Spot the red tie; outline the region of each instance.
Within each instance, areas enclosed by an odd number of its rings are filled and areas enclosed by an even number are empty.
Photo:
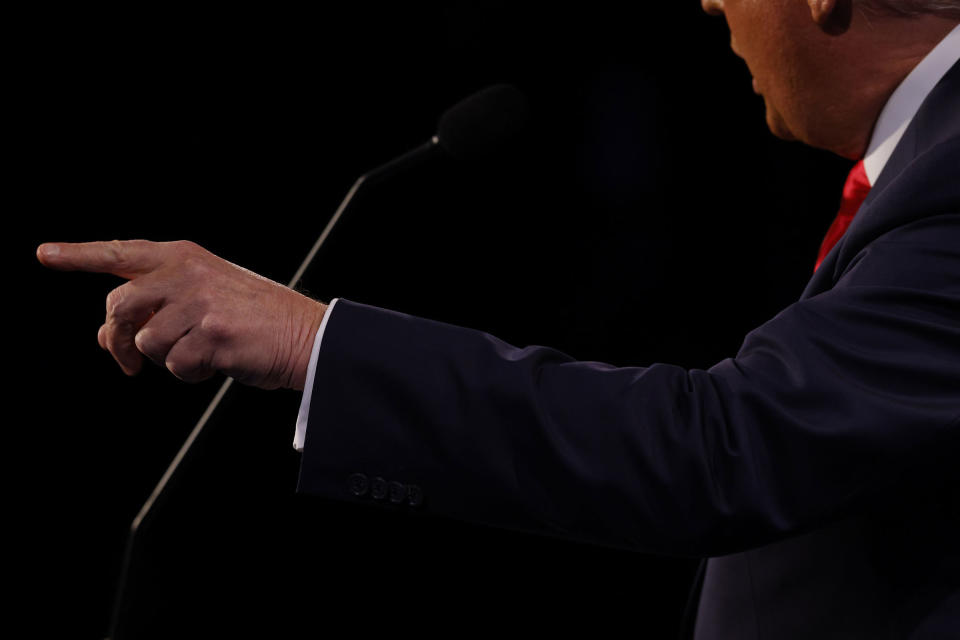
[[[829,229],[821,245],[814,270],[816,271],[825,257],[841,238],[851,223],[856,213],[865,199],[871,187],[865,171],[863,160],[859,160],[851,170],[844,185],[840,209],[835,219]]]

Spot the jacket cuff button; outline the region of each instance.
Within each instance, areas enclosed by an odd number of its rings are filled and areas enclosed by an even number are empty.
[[[403,502],[407,495],[407,488],[404,484],[397,481],[391,481],[388,486],[389,498],[390,502],[398,504]]]
[[[381,477],[374,477],[371,482],[370,487],[370,493],[372,498],[376,500],[382,500],[386,497],[387,489],[387,483],[385,479]]]
[[[361,497],[365,495],[369,489],[369,481],[366,475],[362,473],[354,473],[348,477],[348,486],[351,494],[357,497]]]
[[[423,501],[423,494],[421,488],[417,485],[410,484],[412,485],[407,485],[407,501],[410,506],[420,506]]]

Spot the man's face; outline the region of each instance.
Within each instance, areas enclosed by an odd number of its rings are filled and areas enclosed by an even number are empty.
[[[754,90],[763,97],[766,108],[766,121],[771,131],[778,137],[789,140],[798,139],[814,145],[818,142],[815,127],[817,114],[823,115],[823,109],[830,107],[825,99],[834,94],[826,84],[831,75],[824,69],[830,44],[813,21],[806,0],[701,0],[703,10],[712,15],[724,15],[729,26],[733,51],[745,61],[753,77]]]

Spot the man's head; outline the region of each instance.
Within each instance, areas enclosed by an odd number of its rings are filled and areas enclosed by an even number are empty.
[[[960,0],[700,0],[706,13],[725,16],[731,32],[731,48],[746,62],[754,78],[754,90],[765,98],[767,124],[775,135],[790,140],[794,139],[855,159],[865,152],[874,123],[885,101],[904,77],[960,20]]]

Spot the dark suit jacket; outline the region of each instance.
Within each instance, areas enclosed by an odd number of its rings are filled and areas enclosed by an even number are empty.
[[[957,463],[960,446],[960,67],[955,65],[925,101],[843,239],[826,259],[798,301],[746,336],[738,354],[702,371],[662,364],[624,368],[576,360],[546,347],[516,348],[484,333],[341,300],[329,320],[318,362],[299,490],[341,500],[377,503],[506,528],[656,553],[712,557],[698,584],[689,622],[700,612],[696,638],[927,637],[960,629],[960,527]]]

